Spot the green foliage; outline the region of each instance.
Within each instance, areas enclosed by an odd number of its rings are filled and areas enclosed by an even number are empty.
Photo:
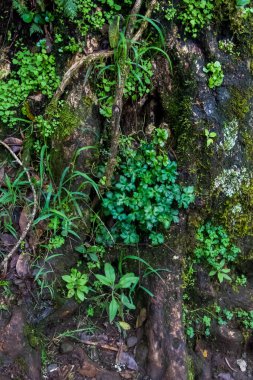
[[[164,11],[165,17],[166,20],[168,21],[172,21],[175,17],[177,13],[177,11],[175,7],[173,5],[173,1],[168,1],[167,7],[166,7]]]
[[[62,276],[62,279],[67,283],[66,287],[68,290],[67,298],[71,298],[74,296],[77,301],[84,301],[85,298],[89,291],[89,287],[87,286],[88,280],[88,276],[85,274],[83,274],[76,269],[77,268],[72,268],[70,274],[71,275],[66,275]]]
[[[217,135],[216,133],[211,131],[211,132],[207,129],[205,129],[204,134],[205,132],[207,147],[208,147],[212,144],[214,143],[214,139]]]
[[[40,115],[35,118],[35,124],[36,128],[40,134],[43,138],[47,138],[52,136],[59,125],[59,121],[56,118],[46,119],[41,115]]]
[[[104,275],[96,274],[95,276],[99,282],[102,286],[110,289],[109,294],[105,295],[106,299],[106,303],[108,310],[109,320],[111,324],[115,318],[118,312],[121,317],[123,317],[123,308],[125,307],[132,310],[136,308],[132,301],[130,294],[134,289],[139,281],[139,277],[137,277],[132,273],[127,273],[123,275],[119,278],[118,282],[116,282],[116,275],[114,269],[110,263],[105,263],[104,268]],[[125,294],[126,290],[129,290],[128,295]]]
[[[89,246],[81,245],[75,248],[75,250],[81,254],[83,255],[81,256],[87,260],[87,266],[89,270],[91,270],[95,268],[100,268],[101,264],[105,251],[104,247],[95,245],[93,246]]]
[[[159,38],[154,43],[154,40],[147,40],[141,44],[133,40],[129,40],[125,35],[126,29],[126,25],[120,32],[119,21],[119,17],[115,17],[112,21],[109,33],[111,33],[111,43],[114,47],[114,59],[111,65],[103,66],[98,74],[97,89],[97,95],[100,105],[100,113],[106,117],[111,117],[112,113],[112,107],[114,102],[116,86],[121,77],[127,73],[126,80],[124,80],[124,97],[133,101],[137,100],[150,92],[151,83],[151,79],[153,75],[152,64],[152,57],[156,54],[161,54],[165,56],[171,67],[171,62],[166,52],[160,46],[164,47],[164,38],[163,33],[158,24],[151,19],[141,15],[136,15],[136,19],[149,23]]]
[[[150,92],[151,83],[152,75],[153,77],[152,63],[149,57],[146,58],[142,57],[136,62],[129,61],[129,66],[130,70],[129,75],[125,84],[124,91],[124,99],[130,99],[133,101],[137,100]],[[115,66],[111,65],[105,72],[101,70],[102,74],[98,76],[98,79],[96,87],[96,91],[100,105],[100,114],[109,119],[112,115],[112,108],[114,101],[114,95],[116,86],[115,71]]]
[[[7,123],[11,126],[15,126],[17,119],[17,110],[29,95],[30,94],[36,91],[41,91],[41,93],[51,99],[55,90],[59,84],[59,79],[56,73],[54,56],[46,53],[46,49],[42,48],[41,52],[33,53],[26,48],[24,48],[17,53],[11,63],[17,67],[17,71],[12,72],[10,79],[0,81],[0,119],[3,123]]]
[[[43,31],[42,26],[53,21],[54,17],[52,13],[47,11],[45,11],[44,6],[40,7],[40,9],[36,11],[32,11],[28,8],[26,0],[12,0],[13,6],[13,8],[17,11],[24,22],[28,24],[31,24],[30,29],[30,34],[37,33],[43,33]],[[40,2],[37,3],[40,4]]]
[[[211,62],[207,64],[207,66],[203,68],[203,70],[204,72],[209,74],[209,78],[208,85],[211,89],[215,87],[218,87],[222,85],[224,77],[224,75],[221,64],[219,61],[214,61],[216,62]]]
[[[232,244],[227,234],[224,229],[220,226],[214,226],[210,223],[207,223],[199,228],[197,232],[196,238],[197,242],[197,246],[194,252],[195,262],[207,264],[207,266],[212,269],[209,274],[211,276],[217,275],[219,281],[221,282],[225,279],[230,281],[231,279],[227,274],[231,271],[227,267],[228,264],[234,262],[237,258],[240,250],[236,245]]]
[[[68,18],[72,20],[77,16],[78,6],[79,1],[77,0],[55,0],[55,3],[61,8],[62,8],[64,15]]]
[[[246,286],[247,284],[247,278],[246,276],[242,274],[241,276],[237,276],[235,282],[236,285],[239,286]]]
[[[251,330],[253,330],[253,310],[249,311],[241,310],[237,310],[236,312],[236,316],[242,324],[244,328]]]
[[[228,39],[222,39],[224,40],[220,40],[218,44],[220,50],[221,50],[228,54],[233,55],[239,56],[240,54],[240,53],[236,51],[236,47],[233,41]]]
[[[106,193],[102,203],[104,214],[113,217],[115,224],[111,230],[111,233],[114,239],[120,238],[126,244],[133,244],[138,243],[142,232],[148,233],[148,235],[154,245],[161,244],[164,239],[163,234],[156,231],[162,227],[167,230],[170,226],[172,222],[178,222],[179,208],[187,208],[194,200],[194,194],[193,187],[183,187],[175,183],[178,175],[176,163],[169,160],[167,153],[161,149],[167,140],[168,134],[157,128],[154,139],[150,143],[141,139],[138,149],[134,145],[134,141],[128,138],[122,141],[120,159],[117,175],[114,177],[111,190]],[[98,241],[102,243],[106,237],[97,235]],[[107,233],[108,239],[111,240]]]
[[[185,28],[185,32],[191,35],[195,38],[197,37],[199,31],[205,27],[213,18],[213,13],[214,5],[212,0],[202,0],[198,1],[192,0],[183,0],[183,9],[178,17],[182,22]]]
[[[76,0],[77,10],[78,16],[75,21],[80,32],[83,37],[87,34],[88,30],[101,30],[104,24],[110,22],[114,16],[122,12],[123,8],[128,6],[132,4],[132,0],[117,1],[113,0]]]

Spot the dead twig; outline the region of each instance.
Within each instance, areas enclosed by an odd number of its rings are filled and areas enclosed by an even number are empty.
[[[119,350],[119,348],[117,347],[106,344],[102,344],[98,342],[88,341],[82,341],[84,340],[80,341],[84,344],[94,346],[98,346],[100,348],[112,351],[118,352]]]
[[[227,358],[225,356],[225,361],[228,366],[233,372],[237,372],[237,370],[236,370],[232,367],[231,367],[230,363],[229,363]]]
[[[6,149],[8,150],[15,160],[24,170],[26,174],[33,193],[34,202],[33,203],[33,208],[32,213],[30,219],[16,244],[3,260],[0,264],[0,268],[3,268],[3,274],[6,275],[8,267],[8,263],[14,254],[26,237],[27,234],[32,224],[36,214],[38,201],[36,191],[32,182],[30,174],[27,168],[25,168],[22,162],[6,143],[0,140],[0,144]]]

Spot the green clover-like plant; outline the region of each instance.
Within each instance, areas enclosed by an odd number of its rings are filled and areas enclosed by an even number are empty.
[[[89,287],[87,286],[88,280],[88,276],[85,274],[83,274],[75,268],[72,268],[70,274],[71,275],[66,275],[62,276],[62,279],[67,283],[66,287],[68,291],[67,297],[70,298],[75,297],[75,299],[79,302],[84,300],[89,291]]]

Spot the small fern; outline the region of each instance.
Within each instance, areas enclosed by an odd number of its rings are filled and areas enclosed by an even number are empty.
[[[12,0],[13,10],[14,8],[21,17],[26,13],[29,11],[27,7],[27,0]]]
[[[60,6],[62,8],[65,15],[67,17],[71,19],[73,19],[76,17],[77,13],[77,0],[55,0],[56,4]]]
[[[38,33],[43,34],[43,32],[42,28],[38,25],[34,23],[33,22],[30,28],[30,35],[35,34],[33,33]]]

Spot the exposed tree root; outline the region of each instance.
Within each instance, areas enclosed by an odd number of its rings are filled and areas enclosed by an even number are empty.
[[[83,66],[89,64],[94,61],[101,59],[106,59],[112,56],[113,54],[113,50],[108,50],[104,51],[101,51],[87,55],[84,55],[80,57],[76,55],[74,62],[64,75],[62,81],[60,85],[56,91],[53,98],[51,102],[57,102],[60,98],[71,81],[73,77],[78,71]]]
[[[117,84],[114,104],[113,109],[113,113],[111,125],[111,134],[112,132],[111,140],[110,155],[107,163],[105,175],[106,179],[106,186],[110,187],[113,174],[116,164],[119,144],[120,132],[120,124],[123,106],[123,99],[125,83],[127,79],[129,72],[129,67],[126,63],[122,63],[121,68],[121,74]],[[134,26],[136,17],[134,15],[139,12],[142,4],[142,0],[136,0],[135,4],[132,10],[130,20],[127,29],[126,35],[127,39],[136,42],[141,38],[148,24],[146,17],[149,17],[152,13],[156,4],[157,4],[157,0],[152,0],[150,5],[146,13],[144,20],[136,34],[134,36]]]

